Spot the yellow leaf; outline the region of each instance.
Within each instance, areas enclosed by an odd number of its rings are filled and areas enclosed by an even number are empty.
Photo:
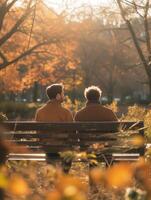
[[[133,145],[139,147],[143,146],[145,142],[144,137],[142,136],[137,136],[133,137],[131,142],[132,144]]]
[[[12,177],[9,182],[8,189],[9,192],[15,195],[20,195],[18,196],[25,195],[29,194],[29,189],[27,184],[22,177],[16,175]]]
[[[4,188],[3,189],[7,188],[8,183],[7,178],[2,174],[4,173],[0,173],[0,188]]]
[[[46,199],[49,200],[61,200],[61,194],[56,190],[53,191],[48,194]]]
[[[100,182],[104,180],[104,170],[99,168],[94,168],[96,169],[92,169],[90,172],[90,177],[92,181],[96,184],[102,183]]]
[[[126,186],[130,185],[132,180],[133,174],[133,169],[132,165],[131,165],[127,163],[122,163],[115,165],[107,170],[106,173],[106,179],[108,186],[113,187],[121,188]]]

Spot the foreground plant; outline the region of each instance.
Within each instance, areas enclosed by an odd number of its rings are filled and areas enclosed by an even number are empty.
[[[125,200],[147,200],[147,195],[146,191],[140,190],[142,189],[132,188],[127,188],[126,191],[125,196]]]
[[[87,192],[87,188],[85,183],[82,183],[80,179],[79,178],[67,175],[63,175],[62,173],[59,173],[57,179],[55,183],[55,190],[54,190],[47,195],[47,200],[81,200],[86,200],[87,198],[86,196]]]
[[[90,173],[90,177],[94,185],[95,185],[99,188],[103,186],[105,186],[105,188],[112,189],[116,191],[126,190],[125,197],[126,200],[150,200],[151,192],[151,177],[149,176],[150,168],[150,162],[146,162],[145,158],[141,158],[138,162],[134,163],[122,163],[116,164],[111,167],[106,169],[98,168],[92,169]],[[133,186],[137,183],[137,188]]]
[[[1,111],[0,114],[0,122],[2,122],[8,120],[7,116],[3,113]]]

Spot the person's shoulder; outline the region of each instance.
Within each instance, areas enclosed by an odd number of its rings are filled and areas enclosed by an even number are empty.
[[[72,112],[68,109],[64,107],[61,107],[62,111],[68,114],[69,113],[70,113]]]
[[[113,112],[111,109],[105,106],[102,106],[101,104],[102,109],[103,109],[109,112]]]
[[[65,121],[70,121],[68,122],[73,121],[73,115],[71,111],[69,109],[62,107],[62,113],[65,117]]]
[[[118,121],[118,119],[116,115],[113,110],[105,106],[103,106],[104,108],[104,114],[105,112],[108,117],[109,117],[110,121]]]
[[[48,104],[45,104],[43,105],[37,109],[37,113],[42,112],[45,108],[47,105]]]
[[[41,116],[43,113],[44,107],[45,109],[45,103],[44,105],[37,109],[35,115],[35,120],[38,121],[40,120]]]
[[[87,107],[83,107],[79,110],[78,110],[76,114],[78,115],[84,112],[86,108]]]
[[[76,121],[80,120],[81,116],[83,116],[85,112],[86,107],[84,107],[82,108],[76,112],[75,117],[74,117]]]

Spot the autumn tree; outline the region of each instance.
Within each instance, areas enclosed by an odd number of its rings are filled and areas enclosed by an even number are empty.
[[[32,0],[31,0],[26,3],[27,2],[23,2],[22,6],[24,7],[20,8],[20,12],[16,7],[16,11],[14,15],[14,7],[18,2],[17,0],[7,1],[9,0],[5,0],[0,2],[0,29],[1,33],[0,42],[0,56],[1,60],[0,67],[1,70],[9,65],[10,65],[16,62],[23,57],[29,54],[32,50],[36,48],[36,46],[32,47],[32,48],[25,51],[19,55],[14,58],[9,59],[5,51],[5,47],[10,40],[11,40],[14,35],[20,31],[21,31],[21,25],[23,25],[26,19],[30,16],[33,11],[35,6],[35,2]],[[13,20],[9,20],[9,14]]]
[[[120,89],[123,84],[128,85],[128,81],[123,82],[123,77],[126,73],[129,77],[129,81],[132,75],[132,71],[128,74],[129,70],[137,66],[137,55],[132,49],[127,42],[127,37],[129,37],[129,33],[125,27],[119,27],[119,20],[115,14],[115,12],[111,11],[109,8],[104,10],[104,8],[97,8],[101,12],[97,17],[94,13],[87,15],[83,12],[83,20],[79,23],[75,24],[75,26],[79,26],[76,37],[77,39],[78,47],[76,51],[76,55],[79,59],[80,63],[78,64],[83,72],[83,86],[86,87],[91,84],[95,84],[100,86],[108,97],[109,101],[112,101],[114,96],[117,95],[117,91],[121,93]],[[130,80],[134,80],[134,76],[133,78]],[[98,11],[95,13],[99,13]]]
[[[11,36],[1,47],[2,54],[5,59],[2,59],[0,74],[1,78],[1,90],[7,91],[18,92],[32,87],[36,81],[38,84],[47,85],[51,83],[59,81],[64,82],[67,78],[67,82],[71,82],[73,71],[75,71],[76,64],[77,60],[73,56],[73,52],[75,47],[75,43],[70,36],[70,29],[69,25],[65,23],[65,20],[63,14],[57,15],[52,9],[47,7],[44,3],[40,1],[36,1],[32,6],[30,3],[31,11],[20,25],[17,27],[15,32]],[[13,8],[5,19],[5,23],[3,23],[3,28],[7,33],[3,32],[4,37],[10,30],[11,24],[16,24],[16,20],[27,10],[29,11],[29,7],[28,10],[23,4],[22,6],[18,5]],[[13,13],[14,17],[10,17]]]
[[[0,77],[1,91],[7,92],[20,93],[28,89],[32,91],[34,100],[37,100],[37,94],[38,86],[43,87],[55,82],[63,82],[68,90],[72,91],[73,100],[76,98],[76,90],[81,91],[87,86],[91,84],[96,84],[100,86],[111,101],[115,95],[127,90],[126,87],[134,90],[136,82],[145,79],[141,68],[142,64],[138,58],[136,50],[134,51],[130,35],[127,27],[119,15],[118,11],[108,7],[100,7],[82,6],[74,10],[67,10],[59,14],[56,13],[41,0],[23,1],[21,5],[17,0],[10,6],[3,18],[3,22],[1,26],[1,38],[6,38],[5,42],[0,47]],[[133,19],[131,23],[138,36],[140,33],[138,19],[131,13]],[[145,56],[146,54],[144,37],[136,37]],[[11,1],[5,1],[5,7],[7,7]],[[27,15],[18,23],[23,15]],[[14,26],[14,31],[10,32]],[[136,19],[137,23],[134,22]]]
[[[135,47],[146,73],[148,79],[147,83],[149,87],[150,95],[151,98],[151,38],[150,40],[151,34],[150,30],[151,28],[150,24],[151,20],[150,12],[151,10],[151,4],[150,0],[135,0],[131,1],[127,0],[116,0],[118,6],[120,10],[122,18],[126,24],[129,31]]]
[[[58,35],[53,34],[53,36],[47,37],[45,33],[40,32],[36,31],[36,34],[33,32],[35,20],[39,20],[35,18],[37,13],[36,13],[39,8],[39,7],[43,7],[43,2],[39,0],[21,1],[16,0],[12,0],[10,1],[6,0],[0,2],[0,29],[1,33],[0,40],[0,70],[1,70],[11,65],[16,63],[20,60],[26,57],[31,54],[32,54],[36,53],[34,51],[40,47],[44,45],[47,45],[52,43],[56,43],[58,40]],[[47,20],[51,17],[56,19],[57,15],[53,12],[51,11],[47,12],[48,15]],[[42,21],[39,21],[39,25],[43,27]],[[17,44],[13,41],[18,40],[19,44]],[[16,51],[13,56],[12,50]],[[11,50],[11,53],[9,53],[9,50]],[[42,11],[43,13],[43,8]],[[48,32],[47,35],[48,36]]]

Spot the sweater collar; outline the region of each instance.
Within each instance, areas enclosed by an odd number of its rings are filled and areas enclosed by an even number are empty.
[[[51,104],[59,106],[61,106],[61,102],[60,102],[56,100],[49,100],[47,103],[48,105]]]
[[[95,105],[99,105],[100,103],[100,101],[87,101],[86,106]]]

